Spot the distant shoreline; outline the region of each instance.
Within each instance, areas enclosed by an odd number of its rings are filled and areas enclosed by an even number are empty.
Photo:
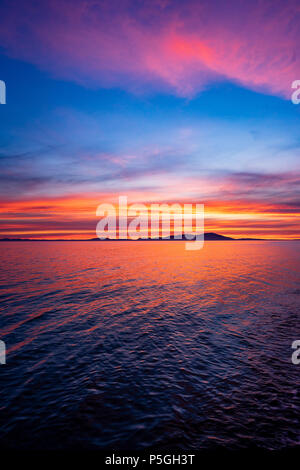
[[[190,241],[196,241],[194,240],[189,240],[185,238],[179,239],[174,238],[174,235],[169,238],[141,239],[136,240],[126,239],[110,239],[100,240],[99,238],[83,239],[44,239],[22,238],[0,238],[0,242],[59,242],[96,242],[140,242],[144,241],[148,242],[165,241],[185,242]],[[274,239],[252,238],[236,238],[224,236],[216,233],[210,232],[212,233],[204,233],[204,241],[299,241],[300,239]]]

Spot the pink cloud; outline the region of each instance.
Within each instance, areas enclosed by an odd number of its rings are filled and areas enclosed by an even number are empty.
[[[277,0],[267,0],[215,2],[190,0],[185,2],[153,1],[138,2],[133,0],[116,1],[58,0],[29,0],[25,2],[5,1],[0,10],[3,25],[0,34],[0,44],[8,55],[28,61],[50,72],[56,77],[75,81],[88,86],[117,86],[136,91],[148,89],[168,90],[184,96],[189,96],[200,91],[212,82],[225,79],[237,82],[249,88],[289,98],[292,81],[299,78],[300,60],[297,48],[300,23],[300,7],[296,0],[284,2]]]

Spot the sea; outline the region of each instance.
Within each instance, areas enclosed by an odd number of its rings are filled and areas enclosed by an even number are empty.
[[[0,365],[0,448],[25,450],[95,449],[140,450],[154,448],[192,450],[261,448],[269,450],[294,448],[300,445],[300,365],[292,362],[293,342],[300,339],[300,241],[206,241],[202,250],[186,251],[184,241],[29,241],[25,242],[0,242],[0,339],[5,346],[6,363]]]

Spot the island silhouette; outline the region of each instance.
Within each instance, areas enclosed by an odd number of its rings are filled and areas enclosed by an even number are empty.
[[[120,241],[177,241],[190,241],[183,235],[182,239],[177,239],[172,235],[169,237],[163,237],[143,239],[141,238],[137,240],[125,239],[120,238],[100,240],[98,237],[87,239],[51,239],[17,238],[1,238],[0,241],[66,241],[64,242],[71,241],[105,241],[109,242]],[[257,238],[235,238],[227,236],[222,235],[214,232],[205,232],[204,235],[204,241],[243,241],[260,240],[262,241],[267,239]],[[280,240],[279,238],[275,240]]]

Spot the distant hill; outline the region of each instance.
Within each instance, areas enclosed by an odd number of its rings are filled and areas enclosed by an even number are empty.
[[[234,238],[222,235],[212,232],[204,233],[204,240],[207,241],[264,241],[268,241],[267,239],[259,238]],[[79,241],[83,242],[90,241],[101,241],[99,238],[83,239],[72,240],[62,239],[40,239],[18,238],[9,238],[7,237],[0,239],[0,242],[9,241],[9,242],[26,241],[26,242],[31,241],[39,242],[48,241],[61,241],[65,242],[72,241]],[[162,238],[143,240],[140,239],[135,241],[190,241],[184,238],[181,240],[175,239],[173,235],[169,238]],[[107,241],[111,242],[116,241],[133,241],[129,239],[108,239],[103,241]],[[288,241],[281,239],[272,239],[271,241]],[[300,239],[293,239],[289,241],[300,241]]]
[[[212,232],[208,233],[204,233],[204,240],[234,240],[234,238],[225,236]]]
[[[18,238],[2,238],[0,241],[8,241],[12,242],[21,241],[64,241],[102,241],[98,238],[84,239],[75,240],[55,239],[38,239]],[[258,239],[245,238],[243,239],[235,239],[231,237],[225,236],[213,232],[204,233],[204,240],[209,241],[216,241],[221,240],[219,241],[234,240],[260,240]],[[165,238],[149,239],[149,241],[182,241],[178,240],[172,236],[169,238]],[[125,239],[120,239],[115,240],[111,239],[103,240],[104,241],[132,241]],[[148,240],[143,240],[140,239],[136,241],[146,241]],[[183,241],[188,241],[184,237]]]
[[[207,240],[234,240],[234,238],[228,237],[216,233],[210,232],[212,233],[204,233],[204,239]],[[168,238],[165,237],[161,238],[153,239],[149,239],[149,241],[171,241],[169,240],[176,241],[182,241],[177,239],[176,239],[173,235]],[[98,238],[93,238],[89,240],[92,241],[100,241],[100,239]],[[121,239],[118,241],[127,241],[127,239]],[[184,238],[181,240],[186,241],[190,241]],[[143,241],[148,241],[146,240],[140,240]],[[116,241],[114,240],[109,240],[112,241]]]

